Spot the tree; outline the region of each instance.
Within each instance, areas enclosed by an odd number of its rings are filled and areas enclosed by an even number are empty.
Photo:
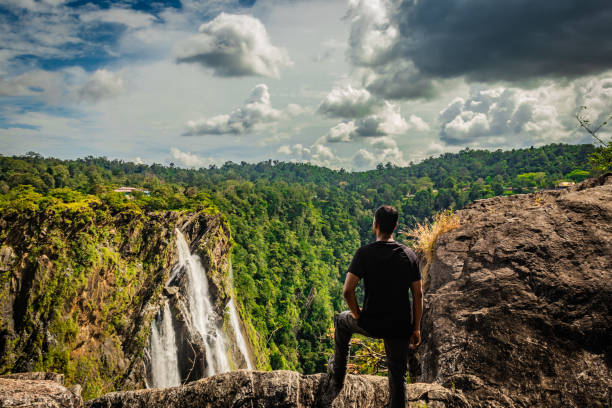
[[[582,181],[589,177],[589,172],[582,170],[576,169],[564,176],[567,178],[577,183]]]
[[[32,151],[28,151],[25,155],[26,157],[34,159],[42,159],[43,157],[42,155],[36,152]]]
[[[593,125],[586,116],[587,106],[581,106],[575,116],[580,126],[584,129],[594,138],[600,143],[600,147],[592,154],[589,160],[594,174],[601,174],[611,170],[612,168],[612,140],[605,141],[598,136],[597,133],[602,127],[607,125],[609,120],[612,120],[612,115],[603,121],[598,125]]]
[[[440,210],[444,209],[453,208],[455,203],[452,189],[443,188],[439,190],[438,194],[436,196],[434,204],[436,210]]]
[[[495,176],[491,182],[491,187],[495,195],[502,195],[504,191],[503,181],[504,183],[504,181],[502,176],[498,174],[498,175]]]
[[[51,173],[53,176],[55,184],[55,187],[65,187],[70,177],[70,174],[67,167],[61,164],[59,164],[50,167]]]

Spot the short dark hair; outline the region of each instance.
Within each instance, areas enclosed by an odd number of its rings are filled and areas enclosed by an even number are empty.
[[[398,212],[396,208],[392,206],[388,205],[383,205],[378,208],[375,213],[375,221],[379,228],[382,233],[389,234],[393,233],[398,221]]]

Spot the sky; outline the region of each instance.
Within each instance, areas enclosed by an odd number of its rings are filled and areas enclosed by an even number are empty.
[[[387,162],[402,166],[447,152],[456,152],[464,148],[509,149],[556,143],[590,143],[594,140],[578,126],[575,116],[578,110],[596,126],[612,114],[612,8],[610,0],[253,0],[95,0],[0,0],[0,155],[19,155],[31,151],[62,159],[97,156],[151,164],[158,163],[196,168],[232,162],[272,160],[307,162],[336,169],[365,170]],[[603,127],[599,136],[612,137],[612,126]]]

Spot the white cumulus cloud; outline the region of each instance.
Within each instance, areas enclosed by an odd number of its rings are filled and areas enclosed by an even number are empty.
[[[388,136],[387,136],[368,139],[371,148],[367,149],[362,148],[352,157],[352,163],[356,169],[366,169],[371,168],[380,163],[391,163],[398,166],[406,166],[407,164],[402,152],[393,138]]]
[[[155,21],[155,17],[150,14],[129,9],[119,8],[109,8],[85,12],[79,15],[79,20],[86,23],[103,21],[102,22],[116,23],[124,25],[134,29],[142,28],[150,26]]]
[[[351,26],[349,41],[349,46],[347,54],[352,64],[363,69],[364,75],[363,81],[366,88],[374,94],[381,97],[390,99],[415,98],[430,98],[436,95],[440,89],[443,81],[435,79],[423,74],[410,59],[398,58],[398,52],[407,41],[401,41],[401,34],[397,19],[402,9],[400,0],[350,0],[346,19],[350,20]]]
[[[45,102],[50,105],[56,105],[81,101],[97,102],[102,99],[115,96],[125,91],[125,85],[123,79],[119,73],[100,69],[91,74],[78,67],[72,67],[56,71],[34,70],[8,78],[0,79],[0,96],[28,96]]]
[[[272,45],[266,29],[261,21],[251,16],[222,13],[214,19],[200,26],[199,33],[188,40],[178,51],[178,62],[198,63],[212,70],[215,75],[224,77],[253,76],[279,77],[281,67],[293,65],[285,50]]]
[[[409,130],[422,131],[429,130],[429,126],[419,117],[414,114],[410,116],[409,121],[406,121],[401,114],[399,106],[389,102],[384,102],[383,107],[373,114],[353,120],[341,122],[331,128],[329,132],[318,141],[322,143],[329,142],[349,142],[363,138],[377,137],[403,134]]]
[[[213,164],[218,164],[219,160],[214,158],[208,157],[203,157],[189,152],[185,152],[175,147],[171,147],[171,157],[179,163],[185,167],[194,168],[200,168],[207,167]]]
[[[104,69],[99,69],[92,74],[90,78],[78,91],[79,98],[83,100],[95,102],[107,98],[115,96],[125,91],[125,86],[124,81],[120,74]]]
[[[411,114],[408,121],[409,125],[409,127],[417,131],[422,131],[422,132],[430,130],[430,128],[428,124],[420,117],[416,115],[412,114]]]
[[[62,96],[64,91],[63,76],[60,72],[53,72],[41,70],[35,70],[12,77],[0,79],[0,96],[38,96],[47,101],[56,100]]]
[[[334,126],[330,130],[323,141],[332,142],[349,142],[353,139],[356,134],[357,126],[355,125],[355,121],[351,121],[347,122],[341,122]]]
[[[341,159],[338,158],[328,146],[316,143],[309,147],[306,147],[301,144],[287,145],[280,146],[277,151],[277,153],[294,157],[297,161],[304,162],[309,162],[316,165],[325,166],[332,168],[337,168]]]
[[[520,145],[538,144],[545,142],[567,141],[575,124],[565,122],[570,112],[560,112],[554,99],[571,99],[571,88],[561,91],[551,86],[530,90],[499,87],[487,89],[474,90],[468,99],[457,98],[441,111],[439,117],[441,125],[440,139],[450,145],[465,145],[504,146],[512,143]]]
[[[346,18],[351,21],[351,28],[349,42],[350,47],[348,53],[350,59],[356,66],[375,66],[389,62],[391,49],[399,36],[398,28],[393,22],[391,18],[398,2],[390,0],[349,0],[349,6]]]
[[[380,102],[365,89],[357,89],[350,86],[346,87],[336,87],[332,89],[319,106],[318,112],[326,116],[332,117],[349,118],[363,117],[374,112],[377,106]]]
[[[204,135],[214,135],[233,134],[238,135],[260,131],[278,122],[283,117],[283,111],[271,107],[270,96],[267,85],[263,84],[259,84],[252,90],[250,95],[242,106],[236,109],[229,114],[224,114],[202,119],[187,122],[187,129],[184,134],[185,136]],[[296,110],[296,106],[291,106],[287,109],[292,113]]]
[[[364,149],[360,149],[353,158],[353,164],[358,168],[369,168],[376,164],[376,156],[368,150]]]
[[[600,137],[612,137],[612,120],[610,120],[612,113],[612,76],[604,75],[600,77],[590,78],[577,82],[575,86],[576,95],[575,104],[577,107],[586,106],[586,110],[581,111],[581,115],[592,123],[592,128],[596,128],[607,121],[608,125],[601,127],[598,133]]]

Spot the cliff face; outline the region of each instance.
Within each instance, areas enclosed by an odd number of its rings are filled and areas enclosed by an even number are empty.
[[[4,211],[0,213],[0,373],[28,371],[56,371],[65,374],[67,384],[82,384],[85,399],[118,389],[144,388],[145,384],[146,363],[145,358],[151,322],[158,310],[165,284],[177,259],[174,228],[182,230],[193,249],[197,251],[208,271],[214,306],[222,316],[231,292],[229,277],[229,228],[220,215],[204,211],[145,213],[134,207],[115,213],[93,197],[86,202],[49,205],[45,207],[27,206],[19,211]]]
[[[612,174],[583,183],[567,191],[554,191],[478,201],[459,213],[462,226],[440,238],[430,268],[422,330],[423,340],[412,375],[420,381],[437,382],[462,389],[474,407],[521,407],[544,406],[585,407],[610,406],[612,399]]]

